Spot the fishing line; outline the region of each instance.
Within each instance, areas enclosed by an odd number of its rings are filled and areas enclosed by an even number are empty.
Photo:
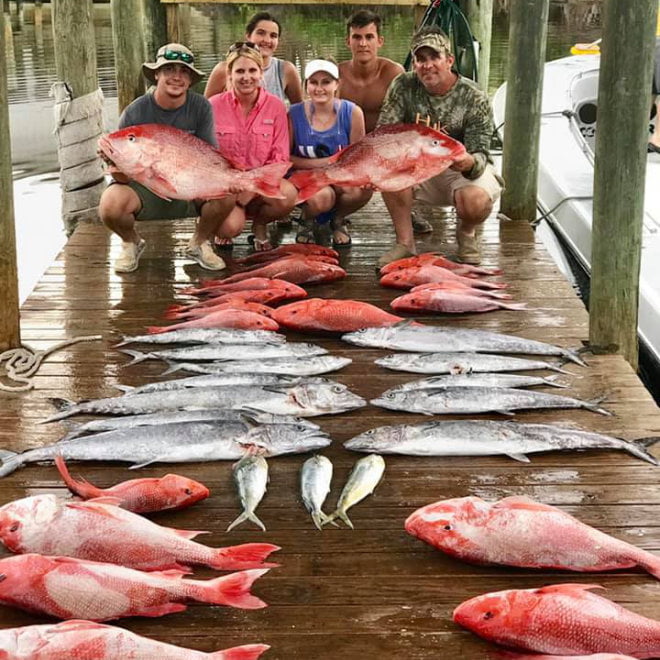
[[[23,384],[16,386],[9,386],[0,382],[0,391],[15,392],[27,391],[33,388],[34,384],[31,379],[47,356],[65,347],[81,342],[88,342],[102,339],[102,335],[93,335],[73,338],[59,343],[44,351],[36,351],[27,345],[7,350],[0,354],[0,364],[5,363],[6,376],[11,380]]]

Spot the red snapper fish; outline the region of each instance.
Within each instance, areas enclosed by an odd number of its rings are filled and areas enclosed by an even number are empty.
[[[285,290],[292,298],[299,297],[305,297],[307,294],[305,290],[294,284],[277,278],[255,277],[251,277],[238,282],[227,284],[218,279],[207,280],[203,280],[199,287],[184,289],[180,293],[194,295],[217,295],[248,290]]]
[[[404,320],[402,317],[393,315],[373,305],[361,301],[313,298],[284,305],[274,310],[273,317],[278,323],[287,328],[304,331],[350,332],[369,327],[381,327],[393,325]]]
[[[105,489],[99,488],[82,479],[76,480],[70,474],[63,457],[59,455],[55,457],[55,464],[68,488],[73,493],[86,500],[101,497],[113,497],[119,499],[119,506],[135,513],[151,513],[171,509],[181,509],[192,505],[208,497],[210,493],[207,487],[197,481],[175,474],[169,474],[160,478],[143,478],[126,481]]]
[[[180,129],[160,124],[144,124],[129,127],[101,137],[99,141],[99,148],[116,166],[122,173],[146,187],[155,194],[167,200],[217,199],[242,192],[253,192],[267,197],[281,199],[280,182],[290,167],[290,162],[275,163],[247,171],[235,168],[209,143]]]
[[[428,311],[454,314],[476,312],[486,312],[500,309],[511,310],[523,310],[527,308],[527,303],[506,303],[492,298],[470,294],[467,290],[431,289],[433,290],[420,290],[397,297],[390,302],[392,309],[398,312],[421,312]],[[479,291],[477,288],[469,290]]]
[[[525,654],[502,652],[497,655],[498,658],[509,660],[637,660],[631,656],[616,653],[602,653],[583,655],[569,655]]]
[[[191,601],[247,609],[259,609],[267,607],[266,603],[250,593],[250,588],[256,579],[267,573],[269,569],[243,571],[208,580],[185,579],[182,571],[144,572],[121,566],[66,557],[46,557],[39,554],[26,554],[0,559],[0,603],[38,614],[43,614],[62,619],[85,619],[95,621],[105,621],[132,616],[157,617],[187,610],[186,603]]]
[[[472,279],[458,275],[450,270],[437,266],[425,265],[404,269],[390,272],[379,279],[382,286],[404,289],[410,289],[418,285],[445,281],[461,283],[472,288],[495,289],[507,288],[507,284],[477,279]]]
[[[383,275],[394,271],[417,266],[426,265],[433,265],[442,267],[453,271],[458,274],[469,277],[477,277],[483,275],[497,275],[501,274],[501,269],[495,268],[479,267],[455,262],[437,253],[423,253],[421,254],[396,260],[382,267],[379,272]]]
[[[163,318],[168,320],[183,319],[192,319],[202,317],[212,313],[230,309],[237,309],[251,312],[271,318],[273,309],[258,302],[247,301],[243,298],[239,297],[234,294],[223,295],[224,301],[219,303],[206,305],[178,306],[174,305],[167,309],[163,315]],[[273,296],[275,300],[282,299],[277,296]]]
[[[144,637],[122,628],[81,620],[71,620],[56,624],[34,625],[0,630],[0,660],[106,660],[150,658],[157,658],[161,660],[254,660],[271,647],[263,644],[251,644],[208,653],[171,645]]]
[[[464,145],[443,133],[421,124],[395,124],[379,127],[358,141],[332,156],[325,167],[308,170],[297,170],[289,179],[299,190],[297,202],[304,202],[325,186],[332,185],[351,187],[369,187],[378,191],[399,191],[409,188],[443,172],[459,157],[465,153]]]
[[[636,658],[660,658],[660,622],[642,616],[628,610],[609,600],[591,593],[590,589],[601,588],[597,585],[579,584],[558,584],[535,589],[513,590],[488,593],[465,601],[454,610],[453,621],[492,642],[515,648],[543,653],[573,655],[600,653],[617,653],[630,655]]]
[[[292,255],[269,263],[255,270],[235,274],[222,281],[226,284],[231,284],[254,276],[279,278],[297,284],[313,283],[334,281],[345,278],[347,274],[345,270],[337,265],[321,262],[311,258],[305,258],[298,255]]]
[[[525,497],[508,497],[494,503],[487,502],[478,497],[472,496],[439,501],[421,508],[412,513],[405,522],[405,528],[408,533],[461,560],[479,564],[500,564],[530,568],[556,569],[589,572],[623,569],[639,566],[660,580],[660,557],[610,536],[581,522],[572,516],[554,507],[537,502]]]
[[[246,265],[265,262],[274,260],[284,256],[295,254],[301,254],[306,256],[319,255],[332,257],[338,259],[339,255],[337,251],[331,248],[311,243],[302,244],[294,243],[281,245],[271,250],[254,253],[243,258],[233,260],[234,264]]]
[[[146,331],[150,334],[166,333],[173,330],[189,328],[229,328],[249,330],[258,330],[277,331],[280,326],[272,319],[248,310],[232,308],[228,308],[213,312],[202,317],[168,326],[147,326]]]
[[[495,298],[495,299],[506,300],[512,299],[511,295],[500,291],[485,289],[480,289],[469,286],[455,280],[417,285],[410,290],[411,294],[420,291],[444,290],[456,293],[459,292],[473,296]]]
[[[123,565],[140,570],[186,570],[190,564],[202,564],[218,570],[236,570],[273,567],[277,564],[263,562],[278,546],[265,543],[252,543],[221,548],[208,547],[192,541],[201,531],[181,530],[161,526],[143,517],[116,506],[116,498],[80,502],[59,501],[54,495],[37,495],[10,502],[0,508],[0,540],[11,552],[64,556]]]

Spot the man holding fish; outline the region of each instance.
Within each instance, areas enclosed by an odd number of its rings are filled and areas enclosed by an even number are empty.
[[[224,261],[215,254],[208,241],[234,204],[234,196],[217,199],[196,199],[187,201],[177,198],[171,201],[155,194],[120,170],[105,149],[101,156],[109,163],[113,180],[101,197],[99,215],[104,224],[122,239],[122,251],[115,263],[115,272],[122,273],[135,271],[145,246],[135,227],[135,220],[158,219],[172,219],[194,216],[199,217],[195,231],[185,253],[207,270],[220,270],[226,267]],[[215,147],[216,143],[212,111],[209,102],[201,95],[190,90],[191,85],[200,80],[204,74],[194,66],[194,55],[188,48],[180,44],[170,43],[158,49],[155,63],[144,63],[142,70],[145,78],[156,87],[131,103],[123,112],[119,121],[119,128],[147,124],[161,124],[180,129],[203,140]]]
[[[476,229],[488,216],[502,189],[502,183],[495,173],[489,151],[490,142],[493,131],[492,110],[486,94],[453,70],[454,59],[449,39],[439,28],[423,28],[413,38],[411,48],[413,55],[413,71],[399,75],[389,87],[378,121],[379,126],[402,123],[413,123],[422,119],[465,145],[466,151],[454,158],[452,167],[417,186],[397,192],[383,192],[383,197],[392,218],[396,235],[396,245],[380,258],[378,266],[415,254],[411,212],[414,200],[429,205],[455,205],[459,219],[457,230],[458,258],[465,263],[479,264],[481,259],[476,236]]]

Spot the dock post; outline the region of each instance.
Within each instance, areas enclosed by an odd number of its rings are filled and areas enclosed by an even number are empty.
[[[179,4],[171,4],[167,3],[165,8],[166,10],[166,14],[168,42],[181,43],[180,33],[181,35],[179,16]]]
[[[8,95],[4,24],[6,19],[4,12],[0,12],[0,244],[2,248],[0,252],[0,310],[0,352],[10,348],[17,348],[20,344],[19,305],[14,209],[13,202],[13,186],[11,156],[8,102]]]
[[[167,26],[167,19],[165,6],[158,0],[142,0],[144,17],[145,50],[146,60],[151,61],[155,61],[155,56],[159,47],[168,43]]]
[[[460,6],[468,21],[473,34],[479,43],[478,74],[478,82],[479,86],[483,91],[488,92],[491,49],[493,4],[493,0],[461,0]]]
[[[501,212],[511,219],[531,222],[536,215],[540,117],[542,94],[543,70],[545,57],[549,0],[512,0],[510,19],[509,42],[509,63],[507,80],[503,159],[502,170],[506,185],[501,204]]]
[[[658,0],[639,0],[634,3],[605,0],[598,97],[598,125],[596,135],[592,245],[592,266],[590,304],[590,343],[597,350],[620,353],[636,369],[638,361],[637,327],[640,259],[644,206],[644,185],[646,166],[649,116],[655,42],[654,37]]]
[[[50,88],[55,100],[55,132],[58,148],[62,194],[62,215],[67,235],[72,234],[79,221],[98,221],[97,210],[100,196],[105,187],[102,164],[97,154],[97,141],[103,130],[103,94],[98,86],[92,0],[51,0],[57,82]]]
[[[141,0],[111,0],[112,30],[117,84],[118,102],[118,108],[120,113],[135,99],[143,94],[145,90],[145,83],[142,73],[142,65],[146,60],[145,43],[142,30],[135,27],[143,25],[143,9]]]

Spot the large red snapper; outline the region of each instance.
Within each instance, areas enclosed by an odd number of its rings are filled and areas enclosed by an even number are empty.
[[[191,200],[200,199],[215,199],[242,192],[251,192],[272,198],[283,198],[280,188],[280,182],[290,167],[290,162],[275,163],[247,171],[234,168],[215,148],[205,141],[186,132],[170,126],[158,124],[144,124],[125,128],[100,138],[99,147],[106,157],[111,160],[122,173],[146,187],[155,194],[165,199]]]
[[[393,315],[373,305],[361,301],[315,298],[287,304],[274,310],[273,317],[280,325],[292,329],[304,331],[350,332],[359,330],[366,327],[380,327],[392,325],[405,319],[401,317]]]
[[[485,312],[501,309],[512,310],[521,310],[526,309],[526,303],[507,303],[485,296],[473,295],[468,291],[482,291],[478,289],[461,290],[453,289],[427,289],[409,293],[393,299],[390,304],[393,310],[400,312],[423,312],[427,311],[456,314],[460,313]]]
[[[465,601],[454,610],[453,621],[487,640],[510,647],[543,653],[573,655],[596,653],[616,653],[627,654],[637,658],[660,658],[660,622],[636,614],[611,601],[590,592],[599,585],[571,584],[558,584],[535,589],[513,590],[488,593]]]
[[[347,274],[345,270],[337,265],[321,262],[311,258],[305,258],[298,255],[294,255],[279,259],[252,271],[234,274],[223,281],[226,285],[257,276],[279,278],[297,284],[308,284],[320,282],[329,282],[345,278]]]
[[[379,127],[357,142],[342,150],[330,158],[328,164],[321,168],[295,171],[289,180],[299,189],[297,201],[302,203],[328,184],[350,187],[367,187],[380,191],[400,191],[420,183],[443,172],[459,157],[465,153],[464,145],[443,133],[421,124],[397,124]]]
[[[262,330],[275,331],[279,329],[278,324],[272,319],[248,310],[232,308],[226,308],[195,319],[167,326],[148,326],[146,329],[149,334],[163,333],[178,329],[191,328],[229,328],[249,330]]]
[[[581,522],[572,516],[554,507],[537,502],[525,497],[508,497],[492,504],[475,496],[440,501],[421,508],[412,513],[405,522],[406,531],[458,559],[479,564],[500,564],[531,568],[556,569],[590,572],[623,569],[639,566],[660,580],[660,558],[644,550],[614,538]]]
[[[379,283],[383,286],[404,289],[410,289],[419,285],[446,281],[461,283],[471,288],[498,289],[507,288],[507,284],[503,283],[465,277],[461,276],[450,270],[442,267],[431,265],[422,265],[393,271],[381,276]]]
[[[263,644],[252,644],[208,653],[164,643],[141,636],[123,628],[96,623],[84,620],[73,620],[54,624],[34,625],[16,628],[9,628],[0,631],[0,660],[18,660],[28,658],[32,660],[107,660],[147,658],[156,658],[163,660],[255,660],[270,647]]]
[[[208,497],[210,493],[207,487],[196,481],[180,475],[170,474],[160,478],[142,478],[125,481],[105,489],[99,488],[83,479],[77,480],[71,476],[62,456],[55,456],[55,463],[58,470],[69,490],[83,499],[88,499],[102,497],[116,497],[119,501],[118,505],[130,511],[137,513],[151,513],[171,509],[182,509]]]
[[[86,619],[96,621],[105,621],[131,616],[157,617],[186,610],[189,601],[247,609],[260,609],[268,605],[250,592],[250,588],[256,579],[267,573],[269,569],[243,571],[208,580],[184,579],[185,573],[180,571],[145,572],[111,564],[65,557],[48,557],[37,554],[26,554],[0,559],[0,603],[62,619]]]
[[[143,517],[116,506],[117,499],[111,498],[81,502],[68,502],[59,500],[53,495],[38,495],[10,502],[0,508],[0,540],[11,552],[66,556],[113,563],[141,570],[163,570],[172,569],[185,570],[190,564],[202,564],[220,570],[268,568],[278,565],[264,562],[265,558],[280,547],[265,543],[251,543],[214,549],[191,540],[202,532],[163,527]]]
[[[423,253],[421,254],[396,260],[384,266],[380,270],[380,274],[384,275],[393,271],[423,265],[433,265],[442,267],[464,276],[473,277],[477,277],[481,275],[496,275],[501,274],[501,270],[496,268],[479,267],[466,264],[461,264],[450,260],[438,253]]]

